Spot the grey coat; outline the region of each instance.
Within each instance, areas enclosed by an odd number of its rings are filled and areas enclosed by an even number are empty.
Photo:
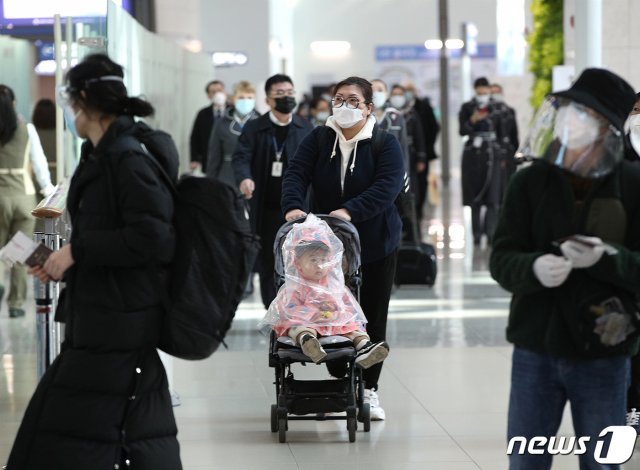
[[[206,174],[209,177],[221,180],[235,187],[236,185],[233,169],[231,165],[232,156],[238,139],[242,131],[244,124],[260,116],[258,112],[253,110],[246,120],[242,124],[235,119],[234,114],[234,109],[230,108],[222,119],[217,120],[210,137],[208,148],[208,160]]]

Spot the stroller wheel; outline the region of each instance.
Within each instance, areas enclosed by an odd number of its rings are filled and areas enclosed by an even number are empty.
[[[272,403],[271,408],[271,432],[274,433],[278,431],[278,424],[277,409],[277,405]]]
[[[359,412],[358,416],[358,420],[363,423],[364,427],[364,432],[369,432],[371,423],[370,414],[370,407],[369,403],[362,403]]]
[[[349,437],[349,442],[355,442],[356,438],[356,434],[357,424],[356,419],[357,418],[353,417],[351,418],[347,418],[347,426]]]
[[[278,422],[279,440],[280,443],[285,443],[286,441],[287,420],[286,418],[280,418]]]

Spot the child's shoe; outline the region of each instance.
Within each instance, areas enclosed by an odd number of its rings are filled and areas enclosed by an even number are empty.
[[[375,344],[368,341],[358,349],[355,361],[356,364],[363,369],[366,369],[385,360],[389,353],[389,345],[384,341],[376,343]]]
[[[300,344],[301,348],[304,354],[310,358],[314,363],[318,363],[327,356],[327,354],[316,337],[310,334],[306,334],[301,337]]]

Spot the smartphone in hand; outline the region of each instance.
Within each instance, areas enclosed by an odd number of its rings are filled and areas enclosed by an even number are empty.
[[[570,240],[588,247],[593,248],[597,246],[603,246],[605,252],[609,255],[614,255],[618,253],[618,250],[613,246],[609,244],[602,242],[598,243],[593,241],[590,237],[584,235],[578,234],[574,234],[569,236],[558,239],[553,241],[551,245],[558,247],[564,242]]]

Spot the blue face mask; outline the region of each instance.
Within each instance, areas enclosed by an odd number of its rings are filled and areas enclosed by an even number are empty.
[[[235,102],[235,110],[239,115],[244,117],[250,113],[255,107],[255,99],[237,99]]]
[[[79,110],[78,113],[74,113],[73,109],[70,105],[66,105],[63,109],[63,114],[67,129],[68,129],[75,138],[79,137],[77,131],[75,124],[75,121],[80,112]]]

